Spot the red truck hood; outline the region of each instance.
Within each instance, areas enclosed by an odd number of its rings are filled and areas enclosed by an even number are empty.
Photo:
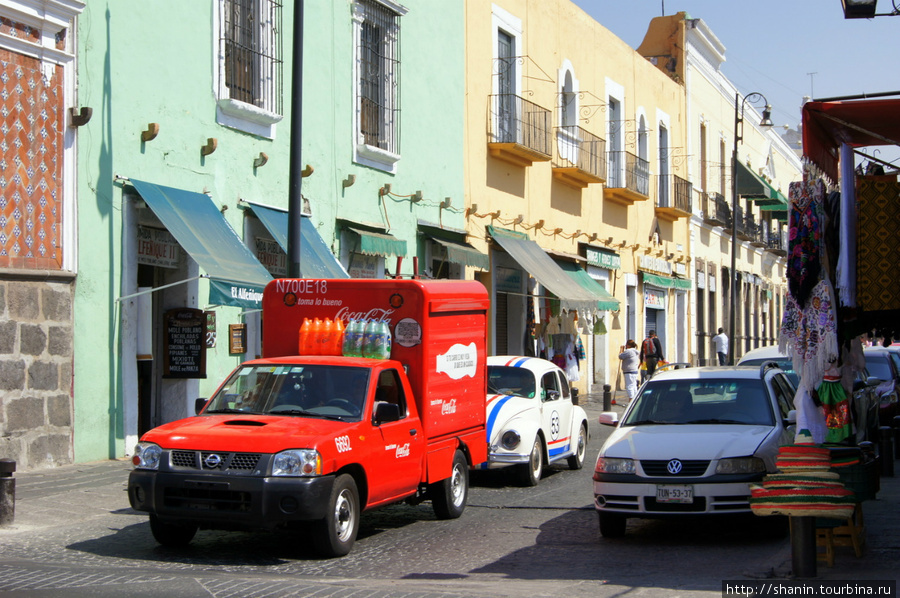
[[[297,416],[249,416],[228,414],[192,417],[165,424],[146,433],[141,440],[155,443],[167,449],[275,453],[289,448],[316,448],[318,444],[359,424]]]

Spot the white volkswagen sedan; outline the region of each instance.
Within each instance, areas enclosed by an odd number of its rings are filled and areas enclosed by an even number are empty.
[[[776,473],[775,462],[779,447],[793,442],[796,414],[793,408],[794,387],[784,372],[771,364],[756,367],[715,367],[691,368],[662,372],[647,381],[620,419],[617,412],[603,412],[599,423],[617,426],[600,450],[593,477],[595,502],[603,537],[620,537],[625,534],[627,518],[652,518],[749,513],[750,483],[759,481],[768,473]]]
[[[524,485],[533,486],[539,482],[545,465],[566,459],[570,468],[579,470],[583,465],[588,435],[587,415],[583,409],[573,402],[573,395],[564,372],[552,362],[540,358],[517,356],[492,356],[487,359],[488,375],[488,391],[486,412],[489,459],[482,467],[488,469],[515,466],[520,480]]]

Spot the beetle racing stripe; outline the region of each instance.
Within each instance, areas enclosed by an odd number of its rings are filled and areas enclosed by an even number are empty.
[[[512,395],[507,395],[495,403],[487,421],[487,441],[489,442],[493,435],[493,428],[496,422],[496,420],[504,404],[512,398]]]

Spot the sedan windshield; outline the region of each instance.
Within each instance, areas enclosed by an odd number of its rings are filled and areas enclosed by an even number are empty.
[[[247,366],[239,368],[212,398],[204,413],[237,413],[272,414],[357,420],[361,417],[367,394],[370,370],[366,368],[325,365],[284,365]]]
[[[624,426],[655,424],[721,424],[774,425],[774,416],[770,397],[763,380],[739,379],[699,379],[701,380],[652,381],[648,382],[624,422]]]
[[[526,398],[535,398],[536,384],[534,374],[527,369],[523,368],[503,366],[488,366],[488,392],[492,394],[499,394],[516,396]]]

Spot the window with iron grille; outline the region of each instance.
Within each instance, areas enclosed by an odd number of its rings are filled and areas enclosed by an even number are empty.
[[[266,129],[281,119],[283,104],[282,82],[283,78],[282,40],[282,0],[219,0],[219,35],[220,61],[218,90],[219,106],[229,117],[250,120],[250,132],[269,136]],[[254,131],[252,122],[263,129]],[[233,122],[226,122],[222,124],[235,126]]]
[[[377,0],[357,0],[354,6],[354,16],[356,36],[356,65],[357,73],[355,89],[357,116],[357,161],[392,171],[400,153],[400,18],[407,10],[396,3]]]

